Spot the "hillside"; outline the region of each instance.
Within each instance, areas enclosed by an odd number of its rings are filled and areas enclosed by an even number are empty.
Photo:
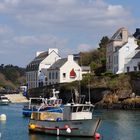
[[[23,68],[17,67],[19,66],[7,65],[1,64],[0,67],[0,87],[1,91],[5,89],[7,90],[5,91],[14,90],[18,89],[20,85],[25,84],[25,69]]]

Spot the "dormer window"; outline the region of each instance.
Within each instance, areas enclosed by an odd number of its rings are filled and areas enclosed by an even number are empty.
[[[119,33],[117,37],[117,39],[121,40],[122,38],[122,33]]]

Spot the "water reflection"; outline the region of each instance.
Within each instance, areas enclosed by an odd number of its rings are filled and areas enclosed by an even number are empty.
[[[140,138],[140,111],[136,111],[112,110],[95,110],[94,116],[96,117],[100,117],[102,120],[101,124],[98,130],[98,131],[101,135],[101,140],[139,140]],[[47,135],[45,134],[29,134],[28,129],[29,118],[24,118],[22,115],[22,109],[23,105],[21,104],[11,104],[8,106],[0,106],[0,114],[6,114],[7,118],[6,121],[0,121],[0,130],[1,136],[0,140],[48,140],[95,140],[92,138],[64,137],[59,136],[59,137]]]
[[[72,137],[58,136],[46,135],[42,134],[44,135],[38,134],[30,134],[29,137],[30,140],[44,140],[45,137],[45,140],[95,140],[92,138],[86,138],[76,137]]]

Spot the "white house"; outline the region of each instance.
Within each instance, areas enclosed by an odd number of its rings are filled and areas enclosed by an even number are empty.
[[[125,71],[129,72],[130,71],[140,71],[140,46],[138,46],[132,54],[131,54],[126,58]]]
[[[125,72],[135,71],[139,70],[139,64],[140,60],[139,53],[140,48],[139,50],[136,40],[133,36],[129,34],[127,29],[123,27],[118,30],[117,31],[112,37],[110,40],[109,44],[107,45],[107,49],[106,54],[107,62],[106,60],[107,71],[111,71],[113,73],[117,74]]]
[[[47,79],[46,74],[45,74],[47,69],[55,62],[59,59],[61,58],[58,54],[58,49],[54,48],[50,48],[48,51],[44,52],[38,52],[36,53],[36,57],[27,65],[26,70],[26,80],[28,89],[35,88],[37,87],[46,85],[46,81]]]
[[[77,80],[82,80],[82,71],[80,66],[74,61],[73,56],[74,55],[68,55],[68,58],[58,59],[47,71],[48,83],[47,81],[48,85],[50,85],[60,83],[66,83],[71,82]]]

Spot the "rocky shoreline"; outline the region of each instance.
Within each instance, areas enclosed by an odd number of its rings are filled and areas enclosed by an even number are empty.
[[[95,103],[95,108],[98,109],[115,109],[130,110],[136,110],[134,109],[140,110],[140,97],[133,97],[135,98],[130,98],[125,100],[121,102],[119,101],[120,102],[110,103],[106,103],[102,101],[96,104]]]

